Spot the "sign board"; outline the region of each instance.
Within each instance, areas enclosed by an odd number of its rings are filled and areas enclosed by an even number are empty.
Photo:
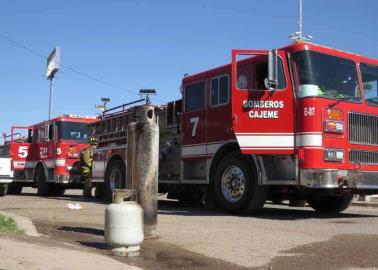
[[[59,70],[60,66],[60,48],[56,46],[47,59],[46,78],[49,79],[53,78],[56,72]]]

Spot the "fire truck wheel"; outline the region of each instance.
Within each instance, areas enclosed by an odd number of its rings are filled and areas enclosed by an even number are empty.
[[[7,193],[8,185],[6,184],[0,184],[0,197],[5,196]]]
[[[95,198],[98,199],[104,199],[105,186],[104,183],[97,183],[95,187]]]
[[[50,195],[55,196],[63,196],[65,192],[65,187],[61,185],[57,184],[54,184],[51,189],[50,191]]]
[[[256,172],[253,170],[254,166],[251,162],[238,152],[233,152],[224,157],[219,164],[216,171],[214,180],[215,196],[216,200],[220,206],[228,211],[235,213],[256,213],[261,210],[266,200],[268,193],[267,187],[259,186],[257,182]]]
[[[122,187],[122,183],[124,183],[125,179],[125,171],[124,164],[119,160],[114,160],[110,165],[105,182],[104,199],[109,202],[112,200],[112,190],[114,189],[118,189]]]
[[[50,184],[46,182],[46,178],[44,170],[42,166],[39,166],[37,169],[36,173],[37,173],[36,177],[37,183],[37,192],[38,196],[45,196],[49,195],[50,191]]]
[[[8,187],[7,194],[16,195],[20,194],[22,190],[22,184],[20,183],[13,182],[8,185]]]
[[[343,211],[347,209],[351,203],[353,199],[353,195],[320,195],[316,193],[311,195],[307,198],[307,201],[312,208],[317,211],[320,212],[338,213]]]
[[[270,200],[274,203],[272,204],[282,204],[283,200],[284,201],[282,197],[278,195],[276,196],[275,196]]]

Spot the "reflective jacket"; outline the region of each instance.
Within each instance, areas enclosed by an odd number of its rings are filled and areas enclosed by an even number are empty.
[[[92,168],[93,154],[93,148],[91,145],[90,147],[85,149],[81,151],[80,159],[81,163],[82,172],[85,174],[90,172]]]

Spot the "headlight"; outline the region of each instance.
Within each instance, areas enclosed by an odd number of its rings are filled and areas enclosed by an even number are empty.
[[[324,152],[324,159],[327,161],[336,161],[340,162],[344,161],[344,150],[340,149],[325,149]]]
[[[344,131],[344,123],[340,121],[327,120],[326,119],[324,128],[325,132],[339,133],[343,133]]]

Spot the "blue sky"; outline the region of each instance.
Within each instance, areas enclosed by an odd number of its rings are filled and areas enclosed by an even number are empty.
[[[257,49],[271,49],[289,44],[288,35],[297,30],[298,0],[266,0],[228,1],[216,0],[167,1],[163,0],[125,1],[102,0],[80,1],[69,0],[61,1],[4,1],[0,1],[0,34],[46,56],[57,45],[61,47],[62,64],[127,90],[123,90],[88,79],[64,67],[56,76],[52,116],[65,113],[93,115],[99,111],[93,107],[103,97],[111,98],[110,106],[116,106],[138,98],[137,93],[140,88],[157,88],[158,95],[152,102],[163,103],[180,97],[179,88],[184,73],[195,73],[230,62],[232,48]],[[29,125],[45,120],[48,115],[48,99],[49,83],[44,77],[46,60],[0,37],[0,132],[9,132],[11,125]],[[304,32],[313,35],[316,43],[357,53],[378,59],[378,41],[376,15],[378,4],[377,0],[303,0]]]

